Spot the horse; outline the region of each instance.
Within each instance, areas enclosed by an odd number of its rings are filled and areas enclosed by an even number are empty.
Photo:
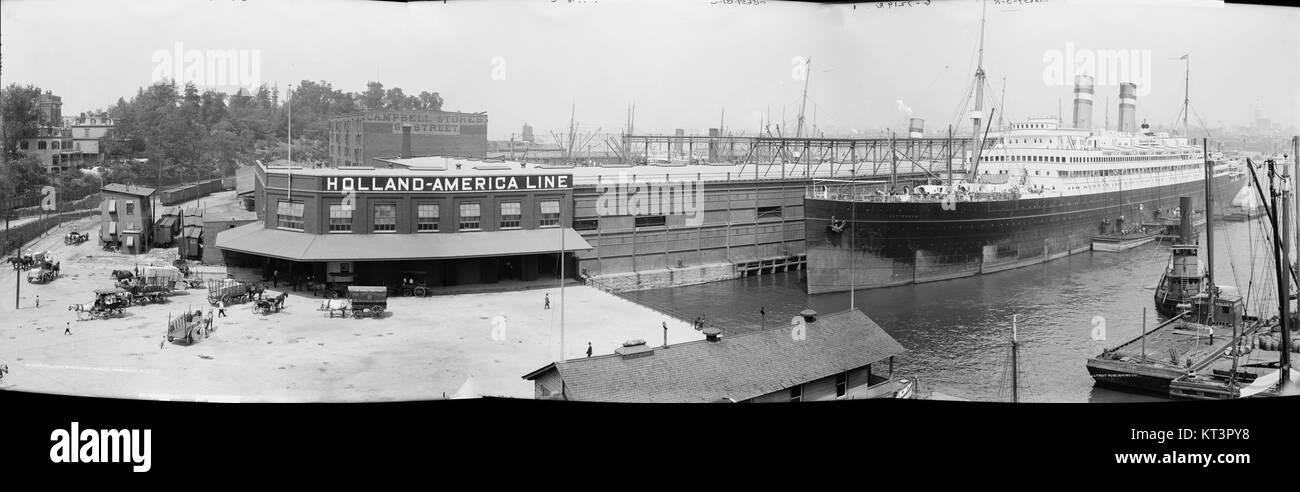
[[[93,318],[93,313],[94,303],[84,303],[82,304],[72,304],[68,306],[68,311],[75,311],[78,320],[80,321],[85,319],[82,313],[91,313],[91,317]]]

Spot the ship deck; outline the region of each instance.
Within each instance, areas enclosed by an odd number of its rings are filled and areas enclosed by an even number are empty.
[[[1163,380],[1167,382],[1192,372],[1203,371],[1219,363],[1221,357],[1232,344],[1233,335],[1228,327],[1216,326],[1213,333],[1207,332],[1205,326],[1175,321],[1168,321],[1145,334],[1106,351],[1097,357],[1088,360],[1087,365],[1092,373],[1102,372]],[[1257,327],[1249,325],[1243,328],[1243,336],[1250,336]]]

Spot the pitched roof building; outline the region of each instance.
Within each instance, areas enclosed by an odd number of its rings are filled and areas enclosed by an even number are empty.
[[[535,382],[536,398],[582,401],[663,403],[734,401],[738,402],[803,401],[855,398],[891,397],[896,389],[892,378],[893,358],[906,350],[860,310],[850,310],[818,318],[815,312],[807,310],[801,324],[724,337],[711,334],[706,340],[652,348],[639,341],[629,342],[614,354],[552,363],[522,377]]]

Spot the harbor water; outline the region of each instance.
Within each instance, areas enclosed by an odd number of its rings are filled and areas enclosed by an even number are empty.
[[[1018,319],[1020,399],[1029,402],[1113,402],[1160,401],[1165,399],[1095,387],[1085,367],[1086,359],[1140,335],[1145,307],[1147,329],[1159,324],[1153,302],[1154,290],[1168,261],[1169,243],[1153,243],[1120,253],[1090,252],[1004,272],[939,282],[856,291],[854,303],[909,350],[896,361],[895,374],[916,379],[923,389],[978,401],[1010,401],[1010,349],[1013,316]],[[823,313],[848,309],[850,293],[807,295],[803,286],[805,271],[792,271],[699,285],[627,293],[634,301],[687,320],[703,315],[707,323],[731,334],[757,329],[789,326],[792,317],[807,307]],[[1247,300],[1248,315],[1276,316],[1276,281],[1265,218],[1251,222],[1215,222],[1215,281],[1220,286],[1235,285]]]

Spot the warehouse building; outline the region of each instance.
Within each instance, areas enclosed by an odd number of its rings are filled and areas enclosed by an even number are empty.
[[[281,280],[310,278],[317,282],[352,283],[359,285],[421,285],[433,288],[478,284],[554,282],[564,267],[567,277],[577,277],[574,253],[592,248],[572,227],[572,175],[545,169],[436,157],[385,160],[382,167],[350,166],[335,168],[257,165],[254,184],[255,222],[218,232],[214,245],[221,250],[226,263],[260,265],[265,273],[278,272]]]
[[[487,128],[488,120],[487,114],[421,110],[417,111],[367,111],[329,119],[330,144],[329,149],[331,167],[375,165],[372,159],[414,155],[441,155],[471,157],[484,157],[488,150]],[[403,137],[409,135],[408,149],[403,152]]]

